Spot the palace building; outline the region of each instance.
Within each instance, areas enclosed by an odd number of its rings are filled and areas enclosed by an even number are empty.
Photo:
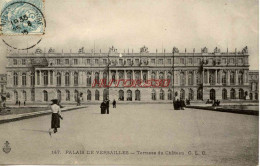
[[[36,49],[34,53],[11,53],[7,56],[8,62],[6,67],[7,73],[7,84],[6,88],[8,101],[13,102],[20,101],[30,103],[49,103],[51,99],[57,98],[63,103],[74,103],[80,99],[82,103],[93,102],[99,102],[107,97],[111,100],[130,102],[136,101],[151,102],[172,102],[173,99],[189,99],[193,101],[220,100],[257,100],[256,96],[257,90],[252,91],[250,83],[248,57],[248,48],[246,47],[240,51],[230,52],[221,52],[219,48],[215,48],[213,52],[209,52],[205,46],[198,54],[194,49],[192,53],[183,52],[179,52],[178,48],[174,47],[172,53],[158,52],[150,53],[147,47],[143,46],[138,53],[130,52],[119,53],[113,46],[107,53],[97,52],[85,53],[84,48],[79,49],[78,53],[70,53],[56,52],[52,48],[47,52],[43,52],[40,48]],[[141,86],[137,86],[154,79],[165,79],[170,80],[168,87],[149,86],[147,87]],[[126,86],[122,83],[115,87],[115,80],[144,80],[136,86]],[[96,85],[92,87],[93,81],[103,79],[112,80],[112,84],[109,88]],[[250,97],[251,93],[254,97]]]

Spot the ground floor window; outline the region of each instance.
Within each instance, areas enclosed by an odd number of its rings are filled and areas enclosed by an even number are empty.
[[[48,92],[47,91],[43,91],[44,101],[48,101]]]
[[[172,90],[169,89],[168,92],[168,100],[172,100]]]
[[[203,89],[201,88],[200,87],[197,91],[197,100],[203,100]]]
[[[190,89],[189,92],[189,100],[194,100],[194,93],[192,89]]]
[[[140,95],[140,91],[138,90],[136,90],[135,93],[135,100],[140,101],[141,99]]]
[[[127,92],[127,101],[132,101],[132,92],[133,91],[129,90]]]
[[[119,99],[120,101],[124,101],[124,91],[123,90],[119,90]]]
[[[99,100],[100,94],[99,96],[99,91],[97,89],[95,92],[95,100]]]
[[[210,100],[215,100],[215,91],[216,90],[212,89],[210,91]]]
[[[87,92],[87,100],[91,100],[91,91],[89,89]]]
[[[180,94],[180,100],[185,100],[185,90],[181,89]]]
[[[239,99],[244,99],[244,90],[243,89],[239,89]]]
[[[236,98],[235,95],[235,91],[236,90],[232,89],[230,91],[230,99],[235,99]]]
[[[152,100],[156,100],[156,94],[155,90],[153,90],[151,95],[152,99]]]
[[[227,99],[227,91],[228,90],[224,89],[222,91],[222,99],[225,100]]]

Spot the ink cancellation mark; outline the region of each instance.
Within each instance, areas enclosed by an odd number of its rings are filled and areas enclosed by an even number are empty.
[[[1,14],[1,28],[0,35],[26,35],[30,34],[39,35],[43,35],[45,32],[46,22],[44,16],[42,12],[37,6],[41,6],[42,5],[36,3],[44,3],[40,0],[36,0],[34,4],[28,2],[22,1],[18,1],[10,3],[2,9]]]

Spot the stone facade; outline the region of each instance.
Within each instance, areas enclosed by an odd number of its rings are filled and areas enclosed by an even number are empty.
[[[249,96],[250,100],[259,100],[259,71],[257,70],[253,70],[255,71],[249,71],[249,81],[250,87]]]
[[[193,101],[200,101],[209,99],[214,100],[245,100],[249,99],[250,86],[248,77],[249,75],[248,52],[246,47],[240,52],[221,52],[219,48],[215,48],[213,53],[209,53],[207,48],[202,48],[200,53],[196,53],[195,50],[191,53],[180,53],[178,48],[174,47],[172,53],[157,53],[150,53],[147,47],[143,46],[138,53],[130,52],[119,53],[113,46],[107,53],[95,52],[85,53],[84,48],[79,49],[78,53],[56,53],[54,49],[50,49],[47,54],[40,49],[36,49],[35,53],[19,54],[10,54],[7,56],[8,60],[7,68],[7,90],[10,97],[7,99],[12,103],[18,100],[35,103],[49,103],[51,99],[58,98],[64,103],[73,103],[80,98],[83,103],[92,102],[99,102],[109,94],[109,100],[140,101],[148,102],[153,101],[170,102],[174,98],[189,99]],[[94,79],[99,80],[103,78],[110,80],[128,79],[133,80],[169,79],[171,81],[168,87],[131,87],[113,86],[109,88],[99,87],[91,87]]]

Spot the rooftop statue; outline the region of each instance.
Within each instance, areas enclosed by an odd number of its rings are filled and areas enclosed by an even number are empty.
[[[41,54],[42,52],[43,51],[39,48],[37,48],[35,52],[37,54]]]
[[[243,48],[242,52],[243,54],[248,53],[248,47],[247,46]]]
[[[217,46],[214,50],[214,53],[220,53],[220,50]]]
[[[179,53],[179,49],[175,47],[173,47],[173,51],[171,52],[175,53]]]
[[[84,48],[85,47],[83,47],[79,49],[78,53],[83,54],[81,53],[85,53]]]
[[[201,52],[204,53],[208,53],[208,49],[209,48],[205,47],[201,49]]]
[[[55,51],[55,49],[51,48],[50,48],[48,52],[49,53],[54,53]]]
[[[143,46],[144,47],[140,48],[140,53],[149,53],[148,48],[149,47]]]
[[[114,46],[113,45],[110,49],[109,47],[109,53],[117,53],[117,48],[116,50]]]

